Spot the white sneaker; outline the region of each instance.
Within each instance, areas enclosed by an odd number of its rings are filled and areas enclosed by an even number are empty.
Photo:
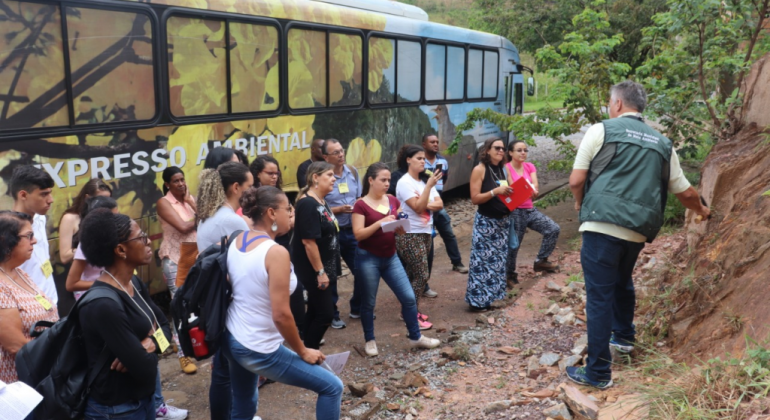
[[[254,416],[252,420],[261,420],[263,419],[259,416]]]
[[[375,357],[373,356],[378,356],[378,351],[377,346],[375,340],[370,340],[365,343],[365,352],[368,356]]]
[[[168,405],[164,403],[156,411],[156,420],[181,420],[186,419],[188,415],[188,411],[183,409]]]
[[[417,340],[410,340],[411,346],[414,348],[432,349],[438,347],[441,343],[439,339],[431,338],[424,335],[420,335],[422,336]]]
[[[438,295],[438,293],[433,290],[429,288],[423,292],[423,297],[430,298],[436,298]]]

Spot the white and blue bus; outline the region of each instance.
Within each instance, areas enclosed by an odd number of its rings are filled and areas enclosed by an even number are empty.
[[[192,192],[197,190],[197,177],[209,149],[223,144],[241,150],[251,158],[269,153],[280,162],[285,191],[296,190],[296,167],[309,157],[309,148],[314,138],[337,138],[345,146],[347,162],[363,171],[374,161],[395,162],[397,150],[405,143],[420,143],[423,133],[436,132],[443,150],[455,139],[455,128],[472,108],[482,107],[509,114],[521,112],[524,94],[522,67],[516,46],[500,36],[435,23],[419,8],[385,0],[173,0],[114,1],[0,0],[0,140],[0,191],[5,194],[12,169],[19,165],[36,164],[51,174],[56,183],[48,227],[55,251],[59,218],[86,181],[97,176],[112,184],[122,212],[140,221],[158,246],[162,238],[153,203],[161,196],[161,173],[168,165],[183,167]],[[480,124],[464,134],[458,153],[448,156],[451,174],[444,187],[448,190],[468,183],[478,145],[488,138],[505,135],[493,124]],[[148,268],[142,277],[153,280],[152,291],[164,289],[159,263]],[[11,198],[2,193],[0,208],[11,208]],[[57,273],[65,269],[57,263]]]

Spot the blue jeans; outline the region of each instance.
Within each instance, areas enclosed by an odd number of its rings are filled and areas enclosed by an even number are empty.
[[[340,416],[341,399],[343,391],[343,382],[331,372],[320,366],[306,363],[297,354],[283,346],[279,346],[278,350],[269,354],[264,354],[253,351],[240,344],[229,332],[225,332],[225,353],[230,362],[230,373],[232,380],[233,397],[232,420],[251,420],[257,411],[258,405],[258,394],[257,381],[259,375],[278,382],[311,390],[318,394],[316,406],[316,420],[338,420]]]
[[[445,209],[441,209],[440,211],[433,213],[433,223],[436,230],[443,240],[448,257],[453,265],[461,264],[462,262],[461,256],[456,238],[451,225],[451,219]]]
[[[588,348],[586,374],[592,381],[605,381],[611,379],[611,357],[609,342],[613,331],[617,340],[633,343],[635,339],[635,328],[633,323],[635,303],[635,295],[632,274],[638,255],[644,247],[644,243],[634,243],[603,234],[592,232],[582,232],[581,262],[585,279],[587,299],[586,306],[587,318]]]
[[[401,312],[407,326],[409,339],[418,340],[421,335],[417,319],[417,304],[409,279],[399,259],[396,254],[386,258],[376,256],[366,250],[358,248],[356,254],[357,269],[356,276],[360,281],[361,313],[361,323],[366,341],[375,340],[374,331],[374,308],[381,276],[395,294],[401,305]]]
[[[156,387],[155,392],[153,398],[154,406],[156,410],[162,406],[165,402],[162,394],[162,386],[160,372],[160,366],[157,371],[156,378]]]
[[[356,273],[356,251],[358,248],[358,244],[353,233],[352,229],[341,228],[338,235],[340,246],[340,253],[342,258],[345,262],[354,278],[354,283],[353,294],[350,300],[350,313],[360,313],[361,309],[361,300],[359,294],[360,285]],[[338,299],[336,284],[333,289],[334,295],[334,301],[336,306]],[[335,309],[335,318],[339,318],[339,311]]]
[[[209,401],[211,420],[230,420],[232,403],[233,398],[231,384],[230,371],[228,359],[224,355],[223,347],[227,343],[223,340],[222,348],[221,346],[213,357],[212,366],[211,382],[209,392]]]
[[[155,420],[155,407],[153,402],[154,397],[150,396],[137,401],[133,401],[113,406],[107,406],[100,404],[89,398],[84,412],[84,418],[87,420],[110,420],[114,419],[125,420]]]

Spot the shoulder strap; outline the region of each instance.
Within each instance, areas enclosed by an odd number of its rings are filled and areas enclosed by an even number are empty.
[[[102,298],[110,299],[121,305],[123,304],[122,301],[115,291],[102,287],[90,288],[78,301],[73,311],[79,311],[80,307],[92,301]],[[86,394],[89,394],[92,386],[102,368],[110,363],[108,349],[106,345],[105,345],[99,354],[96,361],[90,370],[89,368],[86,385]]]

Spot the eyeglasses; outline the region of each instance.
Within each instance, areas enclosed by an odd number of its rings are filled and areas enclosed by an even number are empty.
[[[325,154],[328,155],[332,155],[336,156],[344,154],[344,148],[333,152],[327,153]]]
[[[265,174],[270,177],[277,177],[279,176],[279,172],[272,172],[264,171],[261,173]]]
[[[29,232],[29,233],[21,235],[18,235],[19,238],[26,238],[30,241],[32,241],[34,237],[34,232]]]
[[[519,153],[523,152],[524,153],[528,153],[528,149],[515,149],[515,152],[519,152]]]
[[[148,245],[151,243],[147,234],[141,231],[140,235],[134,238],[131,238],[123,242],[129,242],[137,240],[141,240],[144,245]]]
[[[493,146],[492,148],[496,151],[498,151],[499,152],[504,150],[505,148],[502,146]]]

